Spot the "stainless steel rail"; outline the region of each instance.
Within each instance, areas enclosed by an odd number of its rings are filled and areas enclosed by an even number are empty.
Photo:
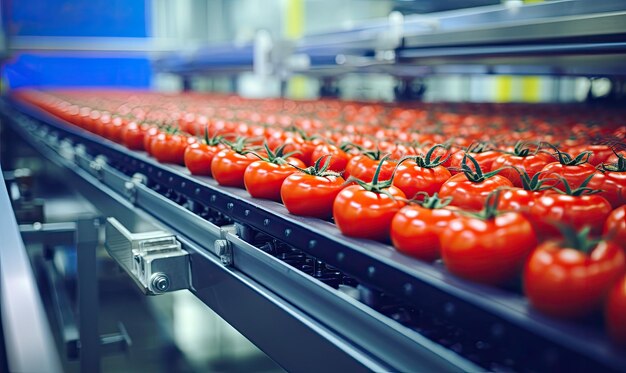
[[[61,365],[48,320],[41,301],[31,266],[21,237],[19,228],[15,219],[8,192],[4,180],[0,174],[0,286],[2,326],[4,333],[4,339],[7,352],[8,367],[11,372],[61,372]]]

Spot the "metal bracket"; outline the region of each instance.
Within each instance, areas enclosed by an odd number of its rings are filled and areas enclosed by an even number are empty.
[[[233,257],[232,246],[230,242],[224,239],[219,239],[214,242],[214,247],[215,253],[219,256],[221,263],[225,266],[231,266],[233,263]]]
[[[177,290],[188,289],[190,285],[190,269],[188,252],[182,248],[180,243],[172,233],[160,231],[141,233],[131,233],[118,221],[114,218],[107,218],[105,246],[110,255],[120,264],[143,291],[149,295],[156,295]]]
[[[129,181],[124,184],[126,196],[131,203],[135,205],[137,194],[137,184],[143,184],[143,185],[147,184],[147,177],[140,173],[135,173],[132,177],[130,181]]]
[[[105,156],[101,155],[99,155],[95,157],[95,159],[91,162],[90,162],[89,166],[92,172],[97,179],[101,181],[104,177],[104,173],[103,168],[107,164],[107,160]]]

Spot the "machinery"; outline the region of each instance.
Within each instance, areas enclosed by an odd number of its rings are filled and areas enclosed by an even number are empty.
[[[40,303],[22,241],[61,242],[77,245],[78,321],[76,327],[63,335],[68,354],[80,357],[81,371],[96,372],[104,350],[121,350],[130,340],[124,327],[116,335],[100,336],[97,324],[96,247],[100,233],[107,251],[144,294],[154,296],[180,290],[192,293],[287,371],[595,371],[626,372],[626,355],[604,335],[601,324],[562,322],[533,311],[520,293],[473,284],[449,274],[442,266],[426,264],[399,254],[388,245],[342,236],[330,222],[290,215],[281,204],[250,198],[244,190],[219,186],[212,178],[192,176],[184,167],[160,164],[142,152],[133,151],[73,126],[9,94],[1,102],[4,183],[0,189],[2,316],[9,370],[60,370],[45,314]],[[417,16],[391,15],[388,20],[365,24],[352,30],[307,37],[294,41],[271,41],[261,34],[253,45],[206,48],[191,55],[170,54],[154,61],[155,70],[181,76],[187,89],[194,75],[231,75],[246,71],[287,78],[297,73],[320,79],[320,96],[337,95],[336,80],[345,73],[383,73],[396,77],[396,100],[414,100],[423,97],[426,77],[444,74],[507,74],[609,78],[612,88],[602,104],[623,104],[626,67],[626,4],[620,1],[590,2],[573,0],[531,5],[510,4]],[[42,202],[28,193],[32,178],[53,174],[66,187],[84,195],[95,208],[90,217],[49,224],[43,219]],[[36,151],[46,172],[5,171],[19,163],[24,146]],[[18,296],[25,302],[16,303],[15,276],[28,278],[28,290]],[[68,319],[64,301],[57,299],[58,317]],[[26,323],[33,325],[27,332],[10,327]]]

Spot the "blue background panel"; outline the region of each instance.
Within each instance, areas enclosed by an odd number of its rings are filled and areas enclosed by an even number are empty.
[[[150,8],[149,0],[20,0],[11,0],[6,3],[8,16],[8,31],[10,36],[77,36],[88,37],[92,36],[115,37],[148,37],[149,27],[147,13]]]
[[[90,57],[46,56],[23,54],[4,66],[4,77],[10,88],[14,88],[34,86],[53,86],[60,87],[69,86],[98,87],[123,87],[146,88],[150,87],[150,80],[152,73],[149,60],[144,57],[128,57],[124,58],[102,57]]]

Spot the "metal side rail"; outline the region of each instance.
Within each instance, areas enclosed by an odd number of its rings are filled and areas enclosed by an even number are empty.
[[[7,357],[7,368],[12,372],[62,372],[61,365],[48,320],[41,301],[32,269],[20,233],[13,211],[6,186],[0,170],[0,299],[2,328]]]
[[[115,193],[124,203],[152,213],[171,229],[205,248],[207,240],[212,242],[217,233],[231,244],[233,268],[224,268],[232,273],[245,273],[314,317],[370,353],[381,352],[378,357],[399,371],[412,365],[414,371],[427,355],[432,357],[433,367],[445,360],[452,367],[463,370],[476,370],[467,367],[468,361],[453,353],[454,350],[476,362],[472,355],[440,338],[436,344],[412,330],[319,283],[310,283],[311,279],[252,246],[245,232],[250,231],[268,235],[320,260],[354,278],[364,286],[365,294],[371,289],[392,295],[423,312],[436,316],[435,323],[447,323],[463,328],[462,332],[476,337],[472,344],[498,346],[489,353],[507,361],[517,360],[514,368],[536,370],[581,368],[626,371],[626,357],[609,342],[597,325],[575,325],[545,317],[529,308],[523,296],[503,290],[469,283],[452,276],[439,266],[423,263],[401,255],[388,245],[343,237],[331,222],[297,217],[288,214],[282,205],[272,202],[252,199],[242,190],[220,187],[211,179],[190,176],[182,167],[159,164],[142,153],[134,152],[54,118],[33,107],[14,102],[15,106],[30,117],[24,116],[4,105],[1,112],[13,122],[15,128],[44,152],[48,153],[83,178],[89,178],[100,189]],[[216,226],[210,229],[211,212],[217,213],[228,222],[235,222],[242,228],[239,237],[224,233]],[[191,253],[192,289],[201,299],[205,293],[198,290],[198,278],[210,276],[204,271],[197,272],[199,253]],[[208,249],[200,255],[212,258],[217,251]],[[349,309],[347,318],[338,315],[341,309]],[[413,350],[403,350],[411,340]],[[130,177],[136,174],[144,175],[135,179]],[[394,350],[384,346],[401,346]],[[418,346],[424,356],[416,352]],[[449,346],[451,351],[439,345]]]

